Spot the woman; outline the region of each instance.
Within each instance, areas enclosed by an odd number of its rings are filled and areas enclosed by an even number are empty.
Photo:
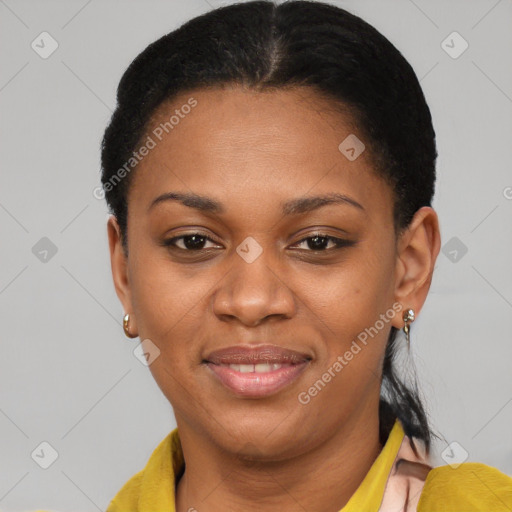
[[[508,510],[512,507],[512,479],[495,469],[476,462],[432,468],[428,460],[432,435],[416,386],[401,382],[394,360],[401,343],[410,344],[411,326],[426,300],[440,246],[439,220],[431,205],[434,192],[436,148],[430,113],[413,70],[392,44],[367,23],[341,9],[317,2],[292,1],[279,5],[264,1],[229,6],[198,17],[149,46],[135,59],[119,82],[117,108],[105,133],[102,150],[103,186],[113,216],[107,221],[112,269],[117,294],[125,310],[124,327],[127,337],[141,339],[140,353],[174,410],[178,427],[161,442],[143,470],[130,479],[113,499],[107,511],[212,511],[223,510],[350,511],[405,510],[409,511]]]

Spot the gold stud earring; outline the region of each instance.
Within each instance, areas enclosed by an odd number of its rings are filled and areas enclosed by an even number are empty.
[[[129,328],[129,324],[130,316],[128,313],[124,315],[123,322],[123,327],[125,334],[128,338],[136,338],[137,336],[130,333]]]
[[[410,323],[412,323],[415,319],[415,313],[413,309],[407,309],[403,314],[404,327],[403,328],[406,337],[408,349],[410,349]]]

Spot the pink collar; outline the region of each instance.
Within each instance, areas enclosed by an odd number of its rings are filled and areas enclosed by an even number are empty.
[[[378,512],[416,512],[421,493],[423,489],[427,475],[432,468],[429,464],[429,459],[424,450],[418,443],[414,443],[417,449],[418,455],[415,454],[411,445],[411,438],[404,436],[394,461],[386,483],[382,501]]]

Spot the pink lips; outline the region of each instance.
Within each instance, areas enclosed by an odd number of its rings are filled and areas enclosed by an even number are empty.
[[[257,347],[235,346],[213,352],[206,357],[206,364],[221,383],[238,396],[249,398],[261,398],[275,394],[298,377],[306,367],[311,358],[305,354],[272,345],[262,345]]]

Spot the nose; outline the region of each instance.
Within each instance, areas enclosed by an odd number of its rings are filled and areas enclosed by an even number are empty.
[[[288,319],[294,316],[296,309],[296,303],[294,299],[294,293],[286,281],[286,277],[277,269],[278,265],[272,263],[266,256],[270,251],[264,251],[256,260],[249,263],[242,258],[237,253],[233,254],[231,267],[220,283],[213,297],[213,310],[219,319],[226,321],[237,320],[247,326],[254,327],[265,321],[270,317]]]

